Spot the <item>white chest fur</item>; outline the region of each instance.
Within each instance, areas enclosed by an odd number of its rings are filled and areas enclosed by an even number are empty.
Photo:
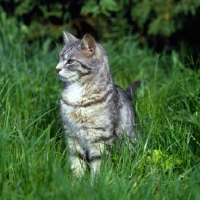
[[[83,98],[84,92],[83,88],[81,87],[79,83],[75,83],[65,87],[62,92],[61,105],[61,111],[62,119],[65,129],[70,129],[70,133],[72,131],[78,130],[81,126],[82,116],[81,108],[76,106],[78,104],[77,102],[81,100]]]
[[[62,93],[62,98],[68,102],[70,104],[74,104],[82,98],[84,94],[83,88],[81,87],[79,83],[75,83],[71,85],[70,85],[65,88],[64,89]]]

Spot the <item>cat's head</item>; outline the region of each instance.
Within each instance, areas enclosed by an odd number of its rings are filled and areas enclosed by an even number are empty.
[[[95,42],[94,38],[88,34],[84,35],[82,39],[80,40],[65,30],[63,33],[65,44],[59,55],[60,59],[59,58],[59,62],[56,67],[56,71],[58,75],[62,81],[72,83],[80,80],[82,77],[86,78],[91,78],[96,74],[98,73],[100,67],[104,67],[106,65],[104,64],[105,56],[107,60],[107,58],[105,50],[99,44]]]

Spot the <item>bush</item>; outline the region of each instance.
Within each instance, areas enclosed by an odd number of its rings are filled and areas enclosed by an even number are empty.
[[[63,0],[61,1],[45,0],[41,1],[37,0],[33,1],[27,0],[9,0],[1,2],[3,9],[7,12],[10,17],[16,17],[21,22],[19,25],[22,33],[29,41],[39,37],[45,37],[49,35],[56,39],[60,37],[62,29],[66,29],[71,32],[80,36],[86,32],[90,32],[100,39],[108,39],[112,38],[117,39],[126,35],[136,33],[140,36],[140,40],[143,41],[145,37],[149,40],[156,37],[167,38],[172,36],[179,31],[183,31],[185,26],[188,27],[192,25],[199,27],[198,22],[200,15],[200,1],[186,0],[172,0],[168,1],[162,0],[101,0],[88,0],[84,2],[80,0],[67,2]]]

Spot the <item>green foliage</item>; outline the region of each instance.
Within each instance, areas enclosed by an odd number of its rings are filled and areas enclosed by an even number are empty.
[[[111,15],[111,12],[115,12],[118,11],[118,7],[117,3],[113,0],[100,0],[98,3],[94,1],[90,0],[91,1],[86,1],[86,2],[83,6],[81,10],[82,14],[92,13],[95,17],[96,16],[100,14],[102,14],[108,17],[112,16]]]
[[[144,36],[149,39],[153,36],[168,37],[172,36],[172,34],[182,30],[188,21],[191,15],[193,20],[199,16],[197,14],[200,7],[200,1],[188,0],[178,0],[180,1],[172,0],[123,0],[101,0],[99,1],[89,0],[82,2],[81,0],[64,2],[66,1],[45,1],[16,0],[14,1],[8,0],[3,2],[2,6],[8,13],[10,17],[14,16],[21,20],[20,27],[27,39],[32,40],[39,37],[43,37],[49,35],[56,39],[60,36],[60,32],[65,28],[71,32],[77,32],[82,34],[86,32],[90,32],[89,28],[83,27],[86,25],[93,28],[93,33],[98,35],[102,39],[109,38],[113,38],[117,39],[133,33],[138,33],[143,41]],[[8,7],[13,8],[8,10]]]
[[[118,140],[111,150],[112,156],[104,157],[101,173],[93,185],[88,174],[83,178],[79,180],[72,177],[67,160],[67,152],[61,140],[62,131],[59,116],[59,101],[62,84],[60,80],[56,78],[55,67],[58,60],[58,51],[50,49],[50,39],[44,40],[41,46],[37,41],[29,45],[20,34],[20,30],[15,19],[6,17],[5,13],[1,11],[0,16],[1,27],[0,32],[0,65],[0,142],[0,199],[90,199],[142,199],[146,200],[153,199],[199,199],[200,191],[200,163],[200,135],[199,117],[200,109],[199,99],[200,89],[200,69],[193,70],[186,68],[180,60],[178,55],[175,51],[170,55],[156,55],[147,49],[140,49],[134,37],[125,37],[117,42],[110,40],[103,45],[107,50],[115,82],[124,88],[135,80],[142,80],[142,84],[138,91],[134,102],[138,118],[138,123],[142,136],[140,140],[132,147],[135,151],[135,157],[128,151],[128,142],[125,138],[125,145],[121,145]]]
[[[13,2],[12,0],[8,0],[2,3],[2,5],[3,9],[7,9],[7,6],[9,6],[9,10],[7,10],[7,15],[8,17],[13,18],[14,15],[19,22],[19,24],[18,24],[20,31],[25,39],[31,41],[35,40],[36,38],[39,39],[44,37],[49,36],[53,37],[54,39],[59,37],[59,33],[63,30],[66,28],[67,30],[70,26],[71,28],[70,16],[69,11],[65,11],[69,8],[69,3],[65,3],[65,4],[57,2],[51,1],[53,2],[45,1],[35,1],[25,0],[27,1],[20,0],[16,0]],[[65,28],[63,26],[63,21],[65,21]]]
[[[195,16],[197,9],[200,5],[200,1],[186,0],[177,1],[171,0],[167,1],[163,0],[156,1],[158,0],[147,0],[139,1],[135,0],[131,12],[132,19],[137,22],[138,26],[143,30],[145,26],[148,22],[147,29],[148,34],[153,35],[169,36],[173,34],[174,32],[179,30],[183,28],[184,23],[188,14],[193,14],[191,15]]]

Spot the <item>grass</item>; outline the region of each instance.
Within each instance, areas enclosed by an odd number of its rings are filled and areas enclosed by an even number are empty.
[[[179,60],[178,53],[174,52],[170,55],[156,55],[147,49],[139,49],[134,39],[128,37],[117,42],[107,42],[104,46],[108,52],[114,79],[117,84],[124,88],[130,83],[136,80],[144,80],[135,98],[134,102],[137,113],[139,126],[143,137],[134,147],[136,154],[133,158],[126,145],[120,146],[118,140],[112,150],[112,156],[103,159],[102,171],[95,184],[91,184],[89,173],[80,180],[75,180],[70,173],[66,149],[62,141],[62,132],[59,114],[59,101],[62,83],[56,76],[55,69],[58,59],[56,48],[50,51],[51,43],[49,39],[43,40],[42,45],[37,43],[29,45],[20,38],[15,19],[9,20],[5,18],[5,13],[1,13],[0,48],[0,138],[0,199],[84,199],[163,199],[200,199],[200,168],[199,163],[200,147],[200,116],[200,87],[200,72],[198,68],[191,70]]]

